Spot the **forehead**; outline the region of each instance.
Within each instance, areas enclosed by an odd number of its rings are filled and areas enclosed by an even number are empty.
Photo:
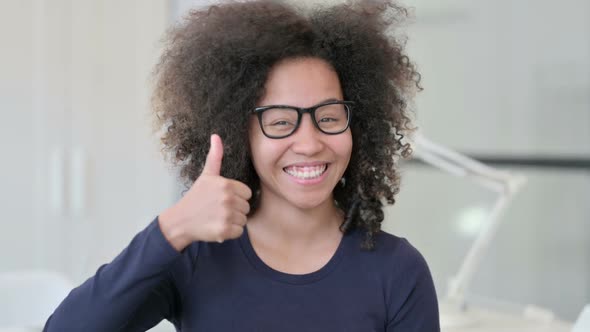
[[[330,64],[324,60],[316,58],[296,58],[281,61],[274,66],[269,73],[265,86],[265,91],[263,96],[259,102],[258,106],[274,104],[283,104],[304,107],[308,107],[328,99],[342,99],[342,92],[338,75]]]

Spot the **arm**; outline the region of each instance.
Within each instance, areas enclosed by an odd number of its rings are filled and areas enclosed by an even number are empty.
[[[127,248],[110,263],[100,267],[95,275],[71,292],[50,317],[43,332],[72,331],[144,331],[154,326],[164,318],[172,318],[178,310],[179,300],[176,284],[179,280],[174,280],[170,271],[180,269],[173,275],[190,277],[192,256],[196,255],[189,246],[182,255],[167,242],[160,229],[157,218],[144,230],[135,236]]]
[[[426,262],[421,254],[404,239],[405,245],[403,251],[403,256],[402,265],[405,271],[402,278],[398,279],[396,282],[403,290],[397,294],[396,304],[390,306],[390,319],[387,325],[386,332],[404,332],[409,331],[432,332],[440,332],[439,315],[437,297],[432,277]]]
[[[164,212],[143,231],[137,235],[126,249],[111,263],[101,267],[94,276],[69,294],[46,323],[44,332],[79,331],[144,331],[155,325],[164,318],[173,319],[179,311],[180,294],[189,282],[199,242],[223,241],[232,238],[238,238],[243,232],[250,206],[248,202],[252,194],[250,188],[245,184],[235,180],[225,178],[220,175],[223,152],[221,137],[212,134],[210,149],[202,173],[182,199]]]

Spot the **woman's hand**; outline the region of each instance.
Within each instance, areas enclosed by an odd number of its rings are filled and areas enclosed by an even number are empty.
[[[165,237],[176,250],[180,251],[194,241],[221,242],[241,236],[250,208],[248,201],[253,193],[246,184],[235,180],[222,177],[220,173],[223,156],[223,147],[221,138],[214,133],[211,137],[211,144],[202,173],[181,200],[163,212],[159,217],[159,225]]]

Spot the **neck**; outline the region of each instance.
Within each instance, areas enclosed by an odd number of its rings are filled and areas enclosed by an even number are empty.
[[[250,230],[254,230],[259,234],[263,233],[265,238],[272,238],[285,244],[294,245],[305,245],[316,241],[323,238],[336,236],[340,235],[339,227],[343,220],[344,213],[336,207],[333,202],[333,198],[328,199],[320,205],[309,209],[302,209],[292,205],[285,201],[272,196],[261,193],[259,207],[256,211],[249,219],[247,228]]]

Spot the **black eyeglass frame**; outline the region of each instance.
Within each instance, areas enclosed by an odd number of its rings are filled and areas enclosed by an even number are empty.
[[[303,114],[309,113],[315,127],[321,132],[327,135],[335,135],[343,133],[350,127],[351,115],[352,115],[351,108],[355,103],[351,101],[345,101],[335,100],[318,104],[308,108],[302,108],[286,105],[268,105],[254,108],[251,113],[257,115],[259,124],[262,131],[265,136],[272,139],[279,139],[288,137],[296,132],[300,125]],[[276,136],[269,135],[265,132],[262,121],[262,116],[263,112],[269,109],[276,109],[276,108],[296,110],[298,114],[297,121],[293,130],[293,131],[286,135]],[[345,127],[341,131],[335,132],[326,132],[320,128],[315,117],[315,111],[322,106],[331,105],[335,104],[344,105],[347,112],[347,122]]]

